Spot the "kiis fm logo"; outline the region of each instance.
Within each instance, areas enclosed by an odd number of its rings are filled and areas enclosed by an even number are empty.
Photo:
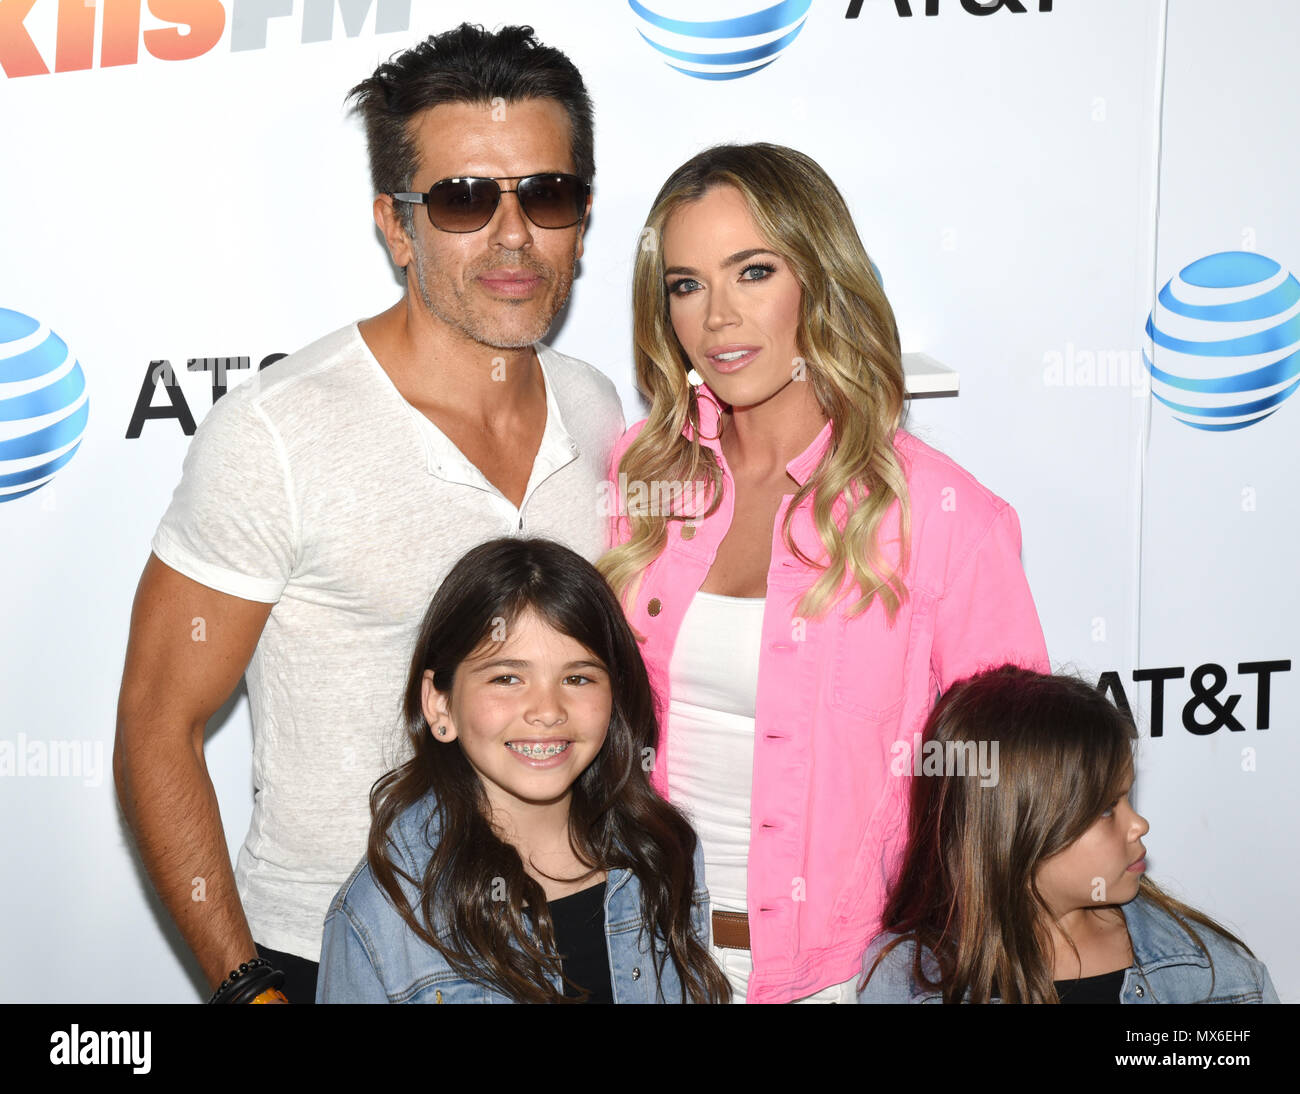
[[[265,48],[270,20],[298,17],[302,43],[329,41],[334,35],[336,8],[348,38],[359,36],[373,7],[375,33],[403,32],[409,28],[411,0],[56,0],[0,0],[0,67],[9,78],[50,73],[48,58],[53,57],[53,72],[61,72],[137,64],[141,45],[151,57],[168,61],[190,60],[209,52],[223,40],[229,23],[229,48],[232,52]],[[97,66],[95,45],[97,28],[99,45]]]

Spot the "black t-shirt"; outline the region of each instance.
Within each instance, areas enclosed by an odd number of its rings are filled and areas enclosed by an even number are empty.
[[[613,1003],[604,910],[606,883],[602,882],[583,890],[549,902],[557,951],[560,955],[566,979],[563,989],[565,995],[575,997],[580,994],[573,985],[583,988],[589,993],[588,1003]]]
[[[1121,969],[1112,972],[1074,980],[1057,980],[1053,982],[1060,1004],[1119,1004],[1120,994],[1127,969]],[[999,995],[996,979],[991,986],[991,994],[995,999]]]
[[[1065,1004],[1119,1004],[1120,994],[1127,969],[1121,969],[1111,972],[1089,977],[1066,981],[1053,981],[1060,1003]]]

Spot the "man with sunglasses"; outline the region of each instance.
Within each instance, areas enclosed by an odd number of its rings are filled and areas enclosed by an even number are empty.
[[[214,407],[191,443],[180,484],[159,528],[136,597],[120,702],[114,765],[120,799],[153,882],[220,1001],[313,1000],[323,921],[333,895],[366,851],[372,781],[407,758],[404,732],[429,732],[400,724],[403,683],[422,613],[442,578],[469,547],[507,533],[558,539],[593,561],[604,548],[605,522],[597,508],[610,453],[625,424],[614,385],[599,371],[538,344],[568,297],[582,243],[594,171],[591,105],[579,73],[563,54],[537,42],[528,27],[507,27],[494,34],[464,24],[385,63],[350,93],[366,127],[378,227],[405,279],[406,293],[391,309],[328,335],[234,389]],[[226,702],[246,668],[254,732],[254,812],[234,871],[203,755],[205,722]]]

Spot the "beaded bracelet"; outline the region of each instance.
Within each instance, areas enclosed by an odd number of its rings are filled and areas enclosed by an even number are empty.
[[[278,988],[284,983],[285,974],[272,966],[268,960],[259,957],[240,964],[219,986],[209,1000],[209,1004],[228,1004],[232,1005],[250,1002],[267,991]]]

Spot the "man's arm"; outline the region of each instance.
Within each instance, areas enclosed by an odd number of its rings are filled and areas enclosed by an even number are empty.
[[[204,759],[205,723],[233,692],[252,655],[272,606],[220,593],[176,572],[151,554],[135,596],[118,711],[113,763],[118,798],[156,890],[196,957],[213,990],[240,963],[258,956],[236,888],[216,797]]]

